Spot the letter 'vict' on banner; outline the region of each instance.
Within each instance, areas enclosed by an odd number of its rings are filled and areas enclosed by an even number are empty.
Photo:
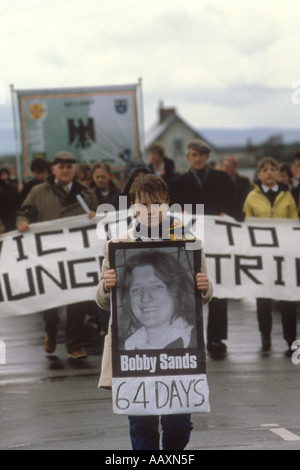
[[[209,391],[206,376],[205,350],[203,330],[203,318],[201,294],[195,286],[196,273],[201,269],[201,250],[187,250],[187,241],[162,241],[158,242],[113,243],[109,244],[110,266],[116,270],[118,282],[111,294],[112,312],[113,409],[116,414],[135,415],[158,415],[206,412],[210,411],[209,400]]]

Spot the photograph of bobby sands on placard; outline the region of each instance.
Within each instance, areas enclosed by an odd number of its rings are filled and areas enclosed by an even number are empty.
[[[117,283],[112,295],[112,347],[114,395],[115,399],[114,408],[116,412],[143,414],[185,413],[194,402],[197,411],[205,411],[199,407],[207,408],[207,390],[202,305],[201,293],[195,288],[195,275],[201,268],[201,250],[186,250],[186,242],[162,242],[110,243],[110,262],[117,274]],[[169,399],[173,392],[178,397],[169,403]],[[144,400],[137,399],[142,392]],[[183,394],[181,398],[179,388]],[[201,387],[205,389],[202,394]]]

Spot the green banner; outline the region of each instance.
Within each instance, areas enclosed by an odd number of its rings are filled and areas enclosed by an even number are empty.
[[[84,88],[36,90],[17,90],[21,125],[23,157],[23,171],[25,176],[30,174],[30,166],[33,159],[37,157],[43,157],[52,162],[54,154],[63,150],[71,152],[77,156],[79,162],[93,163],[99,161],[109,162],[113,168],[117,169],[124,166],[124,160],[140,158],[139,132],[137,102],[137,84],[131,85],[90,88]]]

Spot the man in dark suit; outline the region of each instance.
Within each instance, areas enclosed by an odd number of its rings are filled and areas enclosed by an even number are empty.
[[[175,180],[171,186],[170,191],[170,196],[171,204],[179,204],[185,211],[189,203],[193,213],[196,213],[196,208],[197,204],[204,204],[204,209],[205,215],[217,215],[226,214],[240,220],[243,219],[236,204],[235,191],[233,183],[228,175],[223,171],[211,169],[207,164],[210,155],[211,149],[204,141],[197,139],[188,143],[188,152],[186,157],[190,165],[189,171]],[[213,356],[222,356],[226,354],[227,346],[221,341],[227,338],[227,299],[221,299],[213,297],[209,305],[208,327],[207,334],[207,350]]]
[[[237,201],[238,208],[242,211],[246,197],[253,188],[253,186],[250,182],[249,178],[243,176],[238,173],[238,161],[233,155],[229,155],[224,159],[223,164],[223,168],[225,172],[229,175],[234,185],[235,189],[236,203]]]

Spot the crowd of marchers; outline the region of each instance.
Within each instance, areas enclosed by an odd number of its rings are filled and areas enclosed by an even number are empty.
[[[128,208],[131,203],[130,190],[134,181],[140,176],[147,174],[155,174],[164,180],[168,188],[170,205],[178,204],[183,208],[188,205],[195,212],[197,204],[204,204],[205,215],[221,215],[226,214],[240,221],[248,217],[298,218],[300,214],[300,149],[293,154],[293,163],[279,163],[272,158],[266,157],[259,162],[256,171],[255,181],[251,181],[240,173],[237,159],[232,155],[225,158],[220,166],[210,161],[211,147],[201,140],[197,139],[189,143],[186,152],[189,169],[183,174],[177,173],[173,159],[166,155],[164,146],[158,141],[150,149],[146,160],[130,160],[126,162],[121,181],[116,178],[109,164],[101,160],[93,165],[86,163],[79,163],[74,155],[66,151],[62,151],[53,156],[53,161],[49,162],[41,158],[34,158],[31,167],[32,177],[20,188],[7,167],[0,168],[0,233],[17,229],[20,233],[29,230],[32,223],[51,220],[85,213],[76,196],[80,195],[90,209],[89,218],[94,217],[98,206],[104,203],[109,203],[119,210],[119,196],[127,196]],[[73,359],[80,359],[87,356],[81,346],[80,338],[86,315],[97,320],[101,334],[105,335],[108,328],[108,313],[102,310],[93,301],[67,306],[66,344],[68,356]],[[227,346],[224,342],[227,338],[228,323],[227,319],[228,299],[221,299],[213,297],[208,306],[207,339],[207,350],[213,356],[219,357],[226,354]],[[287,354],[292,354],[292,346],[297,336],[297,302],[282,301],[277,304],[282,314],[283,334],[288,346]],[[271,347],[272,311],[273,299],[257,299],[257,313],[263,352],[269,351]],[[58,309],[52,309],[43,313],[46,335],[44,347],[47,353],[55,352],[58,327]]]

